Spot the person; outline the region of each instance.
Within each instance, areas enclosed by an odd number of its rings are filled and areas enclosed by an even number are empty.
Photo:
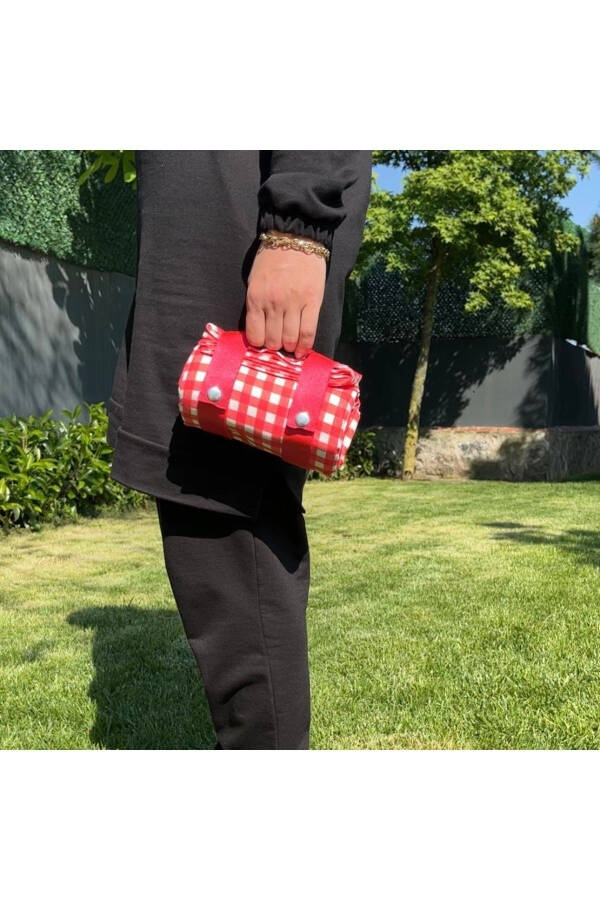
[[[155,497],[166,570],[189,644],[201,675],[217,739],[215,749],[308,749],[311,713],[306,621],[310,576],[310,556],[304,517],[303,491],[308,472],[267,451],[183,424],[179,411],[177,386],[180,371],[208,321],[228,330],[244,330],[251,345],[291,351],[297,358],[312,349],[334,358],[340,339],[345,285],[359,252],[371,187],[371,151],[251,151],[136,151],[138,202],[138,248],[136,288],[118,358],[110,401],[108,441],[114,448],[111,473],[114,480]],[[291,247],[269,246],[259,238],[264,233],[287,236]],[[294,239],[300,237],[313,247],[325,247],[330,255],[297,249]]]

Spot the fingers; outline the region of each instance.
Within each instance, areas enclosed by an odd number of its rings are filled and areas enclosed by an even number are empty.
[[[285,310],[283,321],[282,346],[287,352],[294,352],[296,348],[299,336],[301,315],[301,309],[297,308],[294,308]]]
[[[298,337],[300,316],[292,311],[284,314],[283,308],[252,306],[248,306],[246,313],[245,327],[246,337],[249,343],[258,348],[267,347],[271,349],[278,350],[287,343],[286,349],[293,350],[296,345]],[[292,322],[296,318],[295,331],[288,320],[286,327],[286,335],[291,334],[291,338],[284,339],[284,321],[289,318]]]
[[[260,348],[265,347],[266,327],[265,310],[258,306],[248,304],[246,309],[245,328],[246,338],[251,345]]]
[[[287,352],[294,352],[296,357],[302,356],[312,349],[316,336],[319,313],[319,307],[315,303],[301,308],[295,308],[283,311],[273,308],[249,307],[246,312],[245,330],[247,339],[250,344],[258,348],[267,347],[277,350],[283,347]]]
[[[316,304],[311,304],[306,306],[302,309],[298,340],[295,350],[295,355],[297,358],[306,354],[313,346],[315,340],[319,314],[319,306]]]
[[[282,347],[283,340],[282,336],[283,332],[283,327],[284,315],[282,307],[273,305],[266,310],[265,327],[265,344],[269,349],[278,350]]]

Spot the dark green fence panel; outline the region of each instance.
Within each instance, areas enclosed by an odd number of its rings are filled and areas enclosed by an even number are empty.
[[[600,285],[590,279],[587,246],[587,234],[583,229],[572,227],[581,239],[578,253],[554,255],[545,270],[529,274],[522,285],[532,296],[535,305],[531,311],[514,310],[503,304],[500,298],[486,309],[475,313],[466,313],[464,308],[468,293],[468,282],[457,273],[453,280],[442,285],[439,291],[433,333],[434,338],[470,338],[479,337],[508,339],[519,336],[546,334],[573,339],[600,354]],[[386,271],[383,261],[375,261],[367,272],[348,287],[342,339],[349,341],[381,343],[416,340],[419,334],[424,293],[411,290],[404,275]]]

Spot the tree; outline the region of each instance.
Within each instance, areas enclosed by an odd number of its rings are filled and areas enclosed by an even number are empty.
[[[500,301],[513,308],[530,308],[534,303],[523,286],[526,273],[545,266],[553,249],[567,251],[577,249],[579,239],[563,230],[569,213],[560,203],[580,176],[587,174],[592,160],[600,160],[596,151],[375,151],[373,161],[402,168],[406,172],[400,194],[374,189],[368,214],[365,238],[359,259],[359,269],[364,270],[368,260],[382,255],[388,270],[402,271],[415,290],[424,290],[420,343],[409,405],[403,464],[403,478],[413,477],[421,411],[439,286],[458,271],[465,273],[469,283],[465,311],[476,311]]]

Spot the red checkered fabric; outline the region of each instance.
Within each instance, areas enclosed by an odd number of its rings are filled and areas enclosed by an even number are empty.
[[[360,396],[359,385],[362,375],[349,366],[311,351],[299,360],[285,351],[251,347],[241,332],[227,332],[210,321],[183,367],[178,384],[179,409],[185,425],[204,429],[254,446],[307,469],[313,469],[328,475],[342,466],[360,419]],[[215,352],[223,335],[229,335],[239,356],[230,355],[235,371],[227,371],[227,363],[217,363]],[[312,410],[310,424],[303,427],[303,420],[290,415],[299,381],[302,385],[295,405]],[[302,374],[306,361],[312,353],[318,358],[311,361],[313,374]],[[220,407],[208,398],[213,394],[224,396]]]

